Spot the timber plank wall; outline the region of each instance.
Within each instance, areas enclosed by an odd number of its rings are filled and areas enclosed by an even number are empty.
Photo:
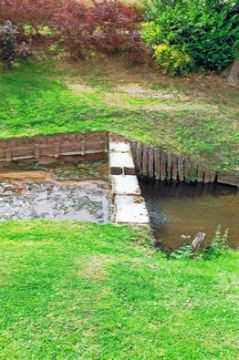
[[[104,156],[108,152],[109,136],[107,132],[94,132],[90,133],[69,133],[45,136],[21,137],[17,137],[4,140],[0,140],[0,163],[8,163],[13,161],[30,160],[40,161],[46,157],[54,159],[61,157],[72,156],[78,155],[84,160],[90,159],[95,160]]]
[[[105,132],[99,132],[81,133],[76,132],[72,133],[68,133],[52,135],[40,135],[29,137],[15,137],[4,140],[0,140],[0,164],[8,163],[15,161],[31,160],[39,162],[47,160],[52,161],[55,159],[62,158],[72,160],[76,157],[79,161],[90,160],[98,160],[106,158],[109,150],[109,133]],[[126,141],[130,143],[137,174],[152,179],[164,181],[184,181],[189,182],[193,180],[202,183],[214,183],[216,182],[235,186],[239,187],[239,174],[218,173],[207,168],[202,165],[195,162],[184,156],[175,155],[153,146],[136,141],[127,140],[120,136],[114,138]]]

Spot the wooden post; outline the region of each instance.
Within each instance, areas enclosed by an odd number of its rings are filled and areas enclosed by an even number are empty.
[[[153,179],[154,177],[154,150],[152,146],[150,146],[149,149],[149,156],[148,161],[149,159],[148,168],[148,174],[149,178]]]
[[[110,137],[109,133],[104,133],[104,152],[107,153],[109,152],[109,137]]]
[[[137,142],[136,141],[132,141],[130,144],[131,146],[131,150],[134,162],[136,162],[136,152]]]
[[[60,143],[55,143],[54,146],[54,157],[57,158],[59,157],[60,153]]]
[[[195,253],[202,249],[204,249],[206,245],[207,234],[203,232],[198,232],[194,239],[193,238],[192,245],[192,252]]]
[[[149,152],[149,146],[145,144],[143,147],[143,165],[142,172],[144,176],[148,176],[148,168]]]
[[[136,153],[136,169],[139,174],[142,174],[142,144],[139,142],[137,142]]]
[[[168,181],[172,180],[172,175],[173,161],[173,157],[171,153],[168,153],[167,156],[167,180],[170,180]]]
[[[167,158],[167,154],[166,152],[162,150],[161,153],[161,179],[162,181],[166,180],[166,175],[168,174],[166,174]]]
[[[178,179],[178,158],[175,156],[173,156],[172,163],[173,161],[172,175],[172,179],[175,181],[179,180]]]
[[[6,162],[11,162],[12,158],[12,154],[10,146],[8,149],[7,147],[6,154]]]
[[[85,155],[85,151],[87,139],[85,135],[82,135],[80,142],[81,146],[81,152],[80,154],[84,156]]]
[[[39,160],[40,156],[40,149],[39,144],[35,144],[34,147],[34,155],[36,160]]]
[[[202,182],[200,183],[204,182],[204,179],[205,171],[200,165],[198,168],[198,174],[197,172],[198,178],[198,182]]]
[[[211,183],[215,183],[217,175],[217,173],[213,171],[211,171],[210,174],[210,181]]]
[[[157,148],[155,148],[154,151],[154,161],[155,175],[155,179],[158,180],[161,178],[161,165],[160,150]]]
[[[185,160],[184,169],[185,173],[184,171],[185,180],[186,182],[190,182],[191,169],[191,165],[192,166],[190,161],[188,161],[190,160],[186,158]]]
[[[184,157],[180,156],[182,157],[179,157],[178,162],[178,170],[179,180],[183,182],[185,180],[185,176],[184,173],[185,175],[184,166],[185,161]]]
[[[205,185],[206,183],[210,183],[211,181],[211,174],[209,170],[206,170],[204,176],[204,181]]]

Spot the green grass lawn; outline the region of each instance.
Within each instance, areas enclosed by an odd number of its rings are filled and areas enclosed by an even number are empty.
[[[230,252],[217,259],[209,261],[195,260],[168,260],[152,248],[147,233],[143,230],[133,230],[125,226],[102,225],[59,222],[36,221],[31,222],[0,222],[0,358],[25,360],[34,359],[95,359],[103,360],[138,359],[198,360],[202,359],[229,360],[238,359],[239,301],[238,281],[239,261],[239,252]]]
[[[239,172],[238,159],[239,129],[238,125],[239,111],[238,103],[239,99],[239,94],[237,90],[227,90],[216,84],[203,86],[193,80],[183,79],[169,79],[152,72],[143,73],[144,68],[128,69],[119,66],[109,70],[109,66],[115,66],[112,59],[112,64],[103,66],[88,62],[75,68],[71,66],[62,69],[58,63],[54,67],[51,62],[44,65],[40,63],[21,65],[9,72],[0,74],[0,138],[15,136],[42,134],[52,134],[57,132],[106,130],[124,135],[129,138],[160,146],[169,151],[179,154],[185,154],[198,161],[213,168],[225,171]],[[126,89],[133,81],[133,87],[144,86],[145,92],[131,93]]]

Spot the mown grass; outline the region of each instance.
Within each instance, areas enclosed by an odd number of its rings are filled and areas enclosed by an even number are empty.
[[[18,66],[10,72],[0,74],[0,134],[1,138],[16,136],[42,134],[52,134],[57,132],[106,130],[124,135],[130,138],[161,146],[169,151],[180,154],[184,154],[211,167],[225,171],[238,172],[238,147],[239,141],[238,118],[239,114],[238,103],[238,94],[233,92],[226,94],[223,102],[219,95],[209,96],[210,91],[200,89],[196,92],[182,80],[183,85],[174,84],[171,79],[148,83],[148,90],[154,93],[137,95],[127,93],[118,89],[118,85],[123,82],[116,78],[114,83],[111,77],[106,78],[101,73],[91,73],[90,69],[67,70],[48,64],[37,63]],[[70,82],[92,86],[92,91],[83,88],[78,91],[70,90],[66,84]],[[130,81],[129,70],[125,76]]]
[[[195,260],[168,260],[151,248],[149,237],[144,230],[133,230],[125,226],[85,224],[70,222],[60,222],[35,221],[31,222],[1,222],[0,227],[0,359],[101,359],[150,359],[187,360],[215,359],[229,360],[238,359],[238,334],[239,322],[238,311],[239,299],[238,284],[239,256],[238,252],[229,252],[220,258],[209,261]]]

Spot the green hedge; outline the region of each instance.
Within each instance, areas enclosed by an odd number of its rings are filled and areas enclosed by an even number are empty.
[[[168,0],[164,1],[160,0],[152,0],[147,6],[147,23],[143,32],[143,36],[146,43],[153,46],[165,43],[188,55],[193,61],[195,65],[194,70],[202,69],[220,71],[227,67],[233,60],[237,56],[239,48],[239,0],[231,1],[233,0]]]

